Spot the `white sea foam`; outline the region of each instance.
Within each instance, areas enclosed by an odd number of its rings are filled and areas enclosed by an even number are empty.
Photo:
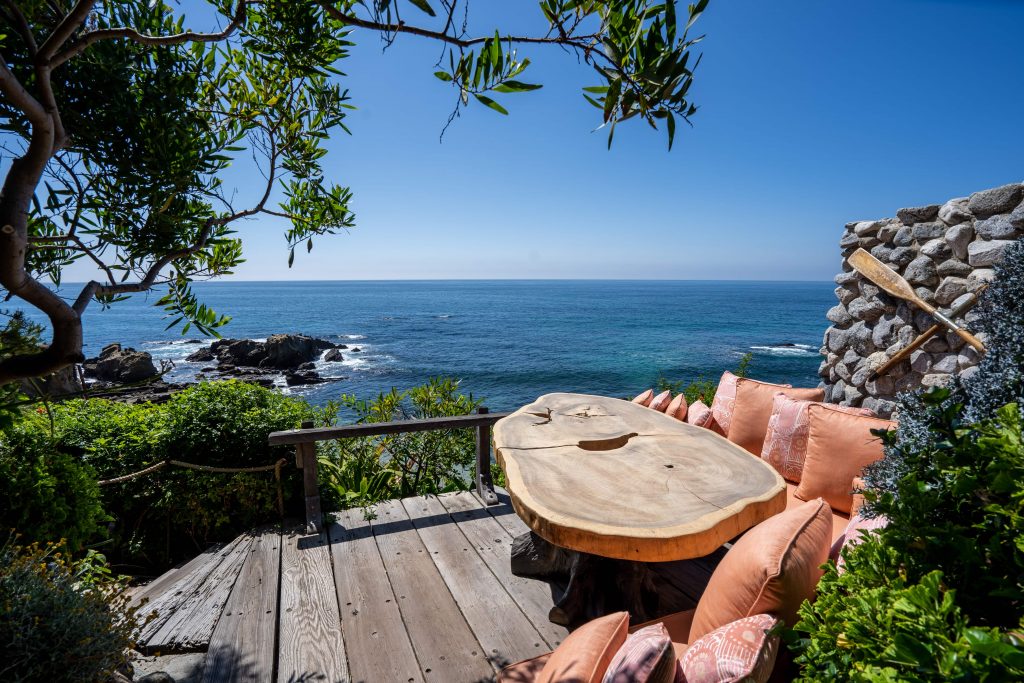
[[[817,356],[818,354],[816,347],[805,344],[795,344],[791,345],[759,345],[751,346],[750,349],[770,355],[781,356]]]

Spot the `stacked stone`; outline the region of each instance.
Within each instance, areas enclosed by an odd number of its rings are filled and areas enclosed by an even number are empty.
[[[885,416],[892,414],[897,393],[945,383],[951,374],[971,374],[980,356],[955,333],[942,331],[883,376],[871,378],[872,372],[935,323],[934,319],[914,306],[890,296],[851,268],[846,258],[858,248],[864,248],[901,275],[913,286],[920,297],[946,313],[971,298],[971,293],[994,276],[993,268],[1009,243],[1024,236],[1024,184],[1012,184],[948,201],[944,204],[900,209],[895,218],[848,223],[840,243],[844,270],[835,278],[838,303],[826,313],[831,325],[826,331],[821,352],[825,357],[819,369],[828,402],[865,407]],[[964,318],[969,328],[974,318],[969,312]]]

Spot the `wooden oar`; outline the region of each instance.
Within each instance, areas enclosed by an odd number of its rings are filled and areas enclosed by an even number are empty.
[[[890,294],[913,303],[933,317],[940,323],[955,333],[980,352],[984,352],[985,348],[981,341],[967,331],[963,329],[916,294],[912,286],[901,276],[861,247],[848,257],[848,262],[859,272],[872,282]]]
[[[883,364],[871,372],[869,378],[873,379],[884,374],[924,344],[932,337],[945,327],[937,323],[931,327],[912,341],[909,345],[895,354]],[[978,303],[981,293],[988,287],[987,282],[972,293],[971,298],[950,312],[949,317],[954,318],[960,317],[974,307]]]

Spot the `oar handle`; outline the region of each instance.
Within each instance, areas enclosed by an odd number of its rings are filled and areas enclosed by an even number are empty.
[[[984,344],[972,334],[962,328],[949,318],[925,302],[920,300],[919,305],[927,312],[942,324],[962,338],[965,341],[981,353],[985,352]]]

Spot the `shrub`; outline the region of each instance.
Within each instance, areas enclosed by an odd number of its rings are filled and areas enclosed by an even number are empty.
[[[433,431],[341,440],[320,444],[318,454],[323,492],[327,504],[347,507],[370,504],[385,499],[469,489],[475,463],[475,439],[472,429]],[[394,389],[368,401],[348,395],[342,397],[341,406],[353,414],[358,424],[422,418],[454,416],[472,413],[482,402],[460,392],[458,380],[432,377],[427,384],[401,392]]]
[[[0,551],[0,680],[17,682],[56,681],[107,681],[113,672],[128,663],[127,656],[137,629],[134,610],[129,608],[124,584],[112,577],[101,556],[92,554],[74,563],[53,545],[20,547],[9,540]]]
[[[1020,680],[1024,675],[1024,642],[1018,630],[1024,625],[1024,376],[1024,242],[1019,241],[1005,251],[1005,259],[979,308],[978,329],[986,333],[988,350],[972,377],[954,379],[948,388],[901,396],[897,432],[886,435],[886,457],[865,471],[867,515],[885,515],[890,523],[867,541],[847,552],[848,572],[838,576],[830,565],[818,591],[817,601],[803,606],[795,644],[805,680]]]
[[[710,380],[700,376],[688,383],[681,380],[673,382],[661,375],[656,383],[655,394],[668,390],[675,394],[683,393],[688,405],[692,404],[699,400],[710,406],[713,401],[717,390],[718,380]],[[733,373],[739,377],[747,377],[753,357],[753,353],[747,353],[742,356]]]
[[[102,480],[131,473],[169,458],[205,466],[242,467],[272,464],[279,458],[292,458],[292,451],[284,447],[270,447],[266,441],[270,432],[298,427],[303,420],[314,418],[315,410],[302,401],[257,386],[235,381],[198,384],[174,395],[167,403],[131,405],[98,399],[68,401],[53,408],[58,447],[90,466]],[[280,518],[278,487],[273,472],[228,474],[173,468],[102,487],[104,507],[116,520],[113,529],[115,544],[110,554],[117,562],[161,568],[217,540],[225,540],[250,527]],[[301,474],[287,466],[282,468],[281,494],[285,505],[296,501]]]
[[[0,532],[16,528],[28,542],[55,542],[64,538],[69,549],[80,550],[87,541],[96,536],[107,519],[100,502],[100,494],[91,468],[60,450],[48,432],[49,426],[31,418],[8,428],[0,436]]]

